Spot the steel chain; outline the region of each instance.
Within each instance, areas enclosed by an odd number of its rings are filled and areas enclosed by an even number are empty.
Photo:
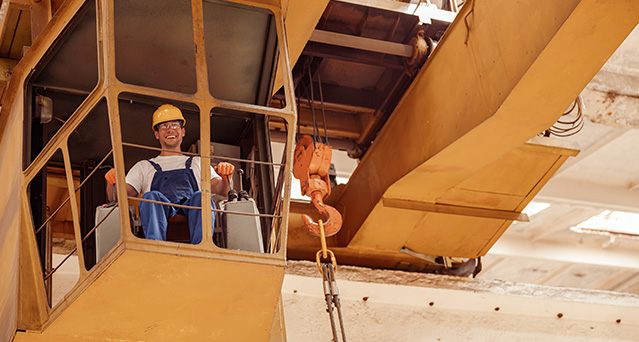
[[[345,342],[346,340],[338,288],[336,283],[335,274],[337,267],[336,259],[334,253],[329,249],[327,249],[323,221],[319,220],[321,248],[316,254],[316,262],[323,279],[323,286],[326,304],[329,315],[333,337],[333,342],[339,342],[338,332],[335,321],[334,310],[338,311],[337,312],[339,323],[339,331],[341,334],[341,341]],[[322,259],[328,259],[330,254],[330,262],[323,262]]]

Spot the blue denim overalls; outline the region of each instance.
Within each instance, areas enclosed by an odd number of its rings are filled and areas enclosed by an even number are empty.
[[[157,201],[196,207],[201,207],[201,193],[198,189],[198,183],[191,168],[192,156],[185,163],[185,168],[168,171],[163,171],[159,165],[149,160],[156,171],[151,184],[151,191],[143,194],[142,198]],[[190,209],[180,208],[141,201],[139,205],[140,217],[146,239],[166,241],[167,222],[168,218],[177,214],[187,216],[189,225],[191,244],[201,243],[202,236],[201,227],[201,211],[197,209]],[[212,227],[215,222],[215,215],[212,215]],[[210,205],[215,208],[213,201]]]

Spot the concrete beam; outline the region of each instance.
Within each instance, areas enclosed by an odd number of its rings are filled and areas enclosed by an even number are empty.
[[[624,92],[620,89],[605,89],[589,86],[582,91],[586,106],[585,118],[593,122],[603,124],[614,127],[627,128],[639,128],[639,95],[629,92]],[[635,87],[639,88],[639,78],[626,75],[614,75],[610,78],[616,79],[620,84],[629,83],[633,83]],[[629,82],[630,78],[634,82]]]
[[[639,334],[639,295],[553,287],[493,280],[470,279],[428,274],[349,267],[339,267],[336,276],[339,289],[346,334],[349,340],[416,341],[469,341],[506,340],[510,341],[539,340],[631,340]],[[318,270],[313,262],[289,262],[282,289],[288,339],[292,341],[303,340],[330,340],[331,331]]]
[[[598,139],[595,143],[584,150],[580,151],[579,155],[575,158],[568,159],[561,168],[557,171],[553,177],[556,178],[560,176],[572,168],[577,164],[596,152],[607,146],[613,142],[620,138],[630,130],[629,128],[623,128],[614,130],[603,137]]]
[[[534,200],[544,202],[552,203],[569,204],[591,208],[596,208],[632,212],[639,213],[639,191],[633,191],[627,188],[614,187],[581,180],[559,179],[552,179],[539,193]]]
[[[434,20],[449,23],[453,22],[457,13],[449,11],[438,9],[437,6],[430,4],[425,1],[420,1],[416,4],[392,0],[340,0],[343,2],[349,3],[396,12],[413,15],[417,15],[422,23],[430,24]]]
[[[629,268],[639,268],[639,250],[624,250],[614,249],[592,248],[575,245],[567,245],[566,243],[554,241],[531,241],[526,238],[515,237],[505,234],[491,249],[489,254],[493,255],[526,257],[540,259],[544,259],[568,262],[573,263],[598,265],[607,266],[618,268],[622,266]]]
[[[535,229],[530,238],[531,241],[535,241],[540,240],[553,233],[565,229],[567,229],[584,221],[593,216],[597,215],[603,211],[602,209],[591,208],[575,207],[569,214],[560,216],[560,217],[551,223],[541,228]]]

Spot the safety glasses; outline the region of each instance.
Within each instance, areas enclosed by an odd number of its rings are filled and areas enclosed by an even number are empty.
[[[179,121],[172,121],[170,122],[165,122],[157,125],[158,130],[165,130],[169,128],[176,129],[182,128],[181,127],[181,122]]]

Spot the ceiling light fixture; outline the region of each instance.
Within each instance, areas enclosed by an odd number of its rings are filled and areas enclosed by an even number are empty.
[[[590,233],[611,234],[635,237],[639,237],[639,214],[627,212],[606,210],[601,213],[586,220],[571,228],[574,231],[584,233]]]
[[[527,214],[528,216],[532,216],[540,212],[549,207],[551,207],[549,203],[531,201],[524,209],[522,212],[523,213]]]

